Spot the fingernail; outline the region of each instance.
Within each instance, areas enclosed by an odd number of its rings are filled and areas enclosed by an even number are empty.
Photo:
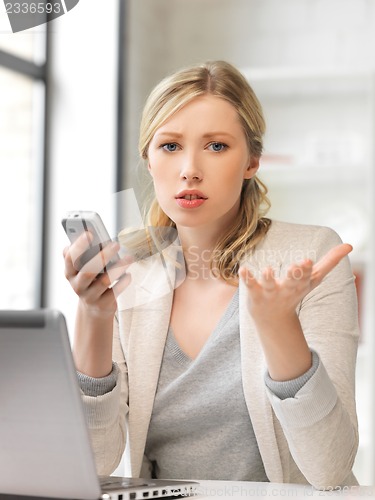
[[[82,237],[86,236],[86,237],[90,243],[93,241],[93,237],[92,233],[87,230],[83,233]]]

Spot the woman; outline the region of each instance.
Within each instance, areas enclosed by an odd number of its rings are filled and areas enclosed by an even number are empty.
[[[183,253],[186,276],[180,285],[135,308],[126,305],[126,292],[129,288],[131,269],[127,259],[110,276],[75,270],[73,256],[82,253],[87,245],[82,238],[65,251],[66,276],[79,297],[74,353],[100,475],[110,473],[117,467],[126,443],[131,475],[140,476],[309,483],[318,488],[357,484],[351,471],[358,444],[358,437],[354,393],[354,377],[358,332],[355,287],[347,255],[351,250],[332,230],[323,227],[298,225],[269,220],[264,217],[268,204],[265,187],[257,177],[265,127],[260,104],[243,76],[230,64],[218,61],[184,69],[163,80],[150,94],[143,113],[140,136],[140,153],[147,163],[156,194],[148,215],[148,225],[176,228]],[[111,259],[120,247],[114,243],[92,260],[100,267]]]

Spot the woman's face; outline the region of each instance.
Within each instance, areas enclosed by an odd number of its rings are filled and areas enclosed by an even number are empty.
[[[236,110],[230,103],[221,98],[210,95],[204,95],[194,99],[168,119],[155,133],[148,150],[149,170],[153,179],[156,196],[163,211],[175,222],[177,227],[181,226],[193,227],[217,223],[218,229],[226,228],[238,211],[243,180],[254,176],[259,166],[259,159],[251,157],[247,145],[245,134]]]

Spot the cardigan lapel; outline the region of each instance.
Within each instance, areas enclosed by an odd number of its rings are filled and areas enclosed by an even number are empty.
[[[136,477],[140,475],[143,459],[145,446],[159,375],[170,319],[176,270],[174,260],[170,258],[167,264],[159,255],[136,267],[132,275],[132,297],[133,303],[138,304],[128,312],[128,321],[127,330],[129,334],[127,356],[129,395],[129,427],[128,444],[130,457],[131,473]],[[175,257],[176,250],[172,248],[168,253]]]
[[[265,468],[266,473],[270,481],[279,483],[283,482],[283,471],[273,421],[273,412],[265,390],[263,376],[266,370],[266,365],[262,348],[252,319],[247,307],[247,293],[245,284],[240,281],[239,305],[240,319],[241,359],[244,394],[249,413]]]
[[[137,477],[141,470],[147,434],[153,406],[168,328],[173,292],[158,299],[151,304],[133,309],[131,329],[132,333],[129,340],[128,380],[129,386],[129,445],[131,460],[131,468],[133,476]]]

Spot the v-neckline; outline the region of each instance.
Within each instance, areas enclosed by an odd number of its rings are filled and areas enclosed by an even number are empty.
[[[194,363],[202,354],[213,340],[216,338],[218,332],[233,315],[236,309],[234,305],[238,305],[239,297],[239,289],[238,287],[230,300],[224,312],[209,336],[207,338],[199,352],[195,358],[190,357],[180,346],[174,334],[173,329],[170,325],[169,328],[167,341],[172,348],[174,352],[176,358],[181,362],[188,362],[188,364]]]

